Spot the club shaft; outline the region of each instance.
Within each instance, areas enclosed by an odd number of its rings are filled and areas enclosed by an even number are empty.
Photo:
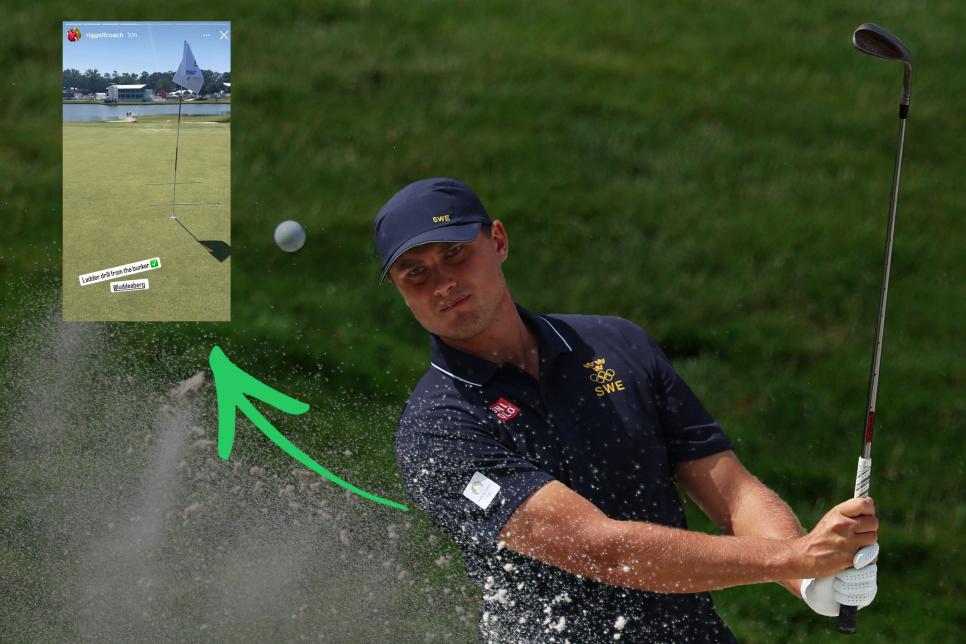
[[[863,458],[870,459],[873,434],[881,360],[891,266],[901,169],[907,118],[901,118],[899,122],[898,143],[892,187],[881,292],[870,376],[865,433],[862,452]]]

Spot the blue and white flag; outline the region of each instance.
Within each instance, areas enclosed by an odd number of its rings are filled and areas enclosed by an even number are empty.
[[[204,80],[202,72],[198,66],[189,45],[186,40],[184,44],[183,58],[177,71],[173,78],[173,82],[197,94],[203,86]]]

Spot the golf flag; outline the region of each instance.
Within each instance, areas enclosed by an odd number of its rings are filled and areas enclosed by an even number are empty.
[[[183,58],[177,71],[173,78],[173,82],[197,94],[200,90],[204,82],[203,74],[197,64],[187,41],[184,44]]]

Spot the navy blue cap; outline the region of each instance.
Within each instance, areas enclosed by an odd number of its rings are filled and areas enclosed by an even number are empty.
[[[450,178],[431,178],[413,182],[395,194],[380,210],[374,221],[374,241],[382,262],[380,282],[384,280],[389,268],[396,259],[408,250],[419,245],[437,242],[470,242],[476,238],[483,224],[491,224],[490,219],[482,203],[469,186],[458,180]]]

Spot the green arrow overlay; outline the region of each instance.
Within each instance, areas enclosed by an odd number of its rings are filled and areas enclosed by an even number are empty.
[[[252,405],[247,396],[260,400],[289,414],[298,415],[308,411],[310,406],[268,386],[233,364],[219,347],[215,346],[210,352],[209,363],[212,370],[216,388],[218,423],[218,456],[224,460],[229,459],[235,439],[236,409],[240,409],[258,429],[290,456],[309,469],[350,491],[369,500],[406,511],[406,506],[371,494],[353,485],[333,474],[316,462],[287,439]]]

